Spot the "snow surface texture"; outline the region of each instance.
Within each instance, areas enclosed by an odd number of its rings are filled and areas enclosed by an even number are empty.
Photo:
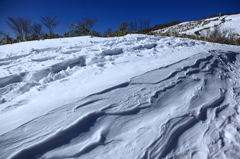
[[[240,14],[237,14],[233,15],[229,15],[211,18],[198,21],[195,21],[185,22],[169,27],[163,29],[157,30],[154,32],[165,33],[174,34],[178,33],[178,34],[197,35],[195,32],[199,32],[199,34],[205,37],[207,33],[206,34],[207,31],[215,26],[220,27],[220,29],[227,29],[230,31],[232,31],[240,36]]]
[[[136,159],[175,158],[227,158],[240,158],[240,117],[239,113],[240,95],[240,47],[236,46],[215,44],[211,43],[180,38],[139,35],[128,35],[123,37],[113,38],[96,38],[84,37],[57,39],[31,42],[0,46],[0,148],[0,158],[22,159],[41,158],[47,159],[80,158],[118,159],[123,158]]]

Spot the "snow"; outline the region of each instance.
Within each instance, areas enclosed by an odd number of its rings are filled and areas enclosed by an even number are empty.
[[[214,26],[218,26],[221,29],[226,29],[230,31],[232,31],[237,34],[240,35],[240,29],[239,25],[240,19],[240,14],[236,14],[234,15],[227,15],[218,17],[210,18],[198,21],[193,21],[185,22],[169,27],[154,31],[156,32],[165,33],[174,33],[191,35],[196,35],[195,32],[198,31],[203,36],[205,36],[206,33],[204,32],[206,31],[214,27]]]
[[[223,45],[181,38],[140,35],[133,34],[115,38],[79,37],[36,41],[0,46],[0,148],[0,158],[98,158],[227,158],[240,158],[240,118],[239,114],[240,94],[240,54],[240,46]]]

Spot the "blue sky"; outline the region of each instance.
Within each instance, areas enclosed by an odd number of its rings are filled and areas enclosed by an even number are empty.
[[[225,13],[227,12],[232,13],[240,12],[240,0],[169,0],[98,0],[0,0],[0,30],[13,34],[6,23],[7,17],[28,17],[34,19],[34,21],[39,22],[39,16],[46,16],[49,12],[52,16],[57,15],[60,22],[59,26],[55,29],[55,33],[64,34],[71,23],[84,18],[97,18],[98,20],[93,29],[101,32],[102,33],[110,27],[114,30],[123,22],[130,22],[141,19],[151,19],[151,26],[159,24],[164,24],[173,21],[189,21],[197,19],[198,20],[202,19],[202,17],[214,14]]]

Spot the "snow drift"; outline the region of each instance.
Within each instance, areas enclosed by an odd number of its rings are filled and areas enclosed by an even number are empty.
[[[0,120],[1,124],[0,131],[0,158],[85,158],[130,158],[134,159],[173,158],[240,158],[240,117],[239,113],[240,95],[240,47],[236,46],[216,44],[180,38],[139,35],[129,35],[118,38],[97,38],[83,37],[48,40],[37,42],[29,42],[10,45],[0,46],[0,79]]]

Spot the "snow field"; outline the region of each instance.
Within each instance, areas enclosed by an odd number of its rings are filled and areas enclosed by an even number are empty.
[[[0,111],[1,126],[0,131],[0,144],[2,148],[0,152],[0,158],[136,158],[239,158],[240,140],[239,130],[240,126],[239,107],[240,98],[239,91],[240,85],[239,81],[240,75],[239,69],[240,63],[240,46],[222,45],[180,38],[139,35],[128,35],[120,38],[94,38],[86,37],[58,39],[1,46],[0,62],[5,64],[0,65],[1,72],[0,87],[1,98]]]

